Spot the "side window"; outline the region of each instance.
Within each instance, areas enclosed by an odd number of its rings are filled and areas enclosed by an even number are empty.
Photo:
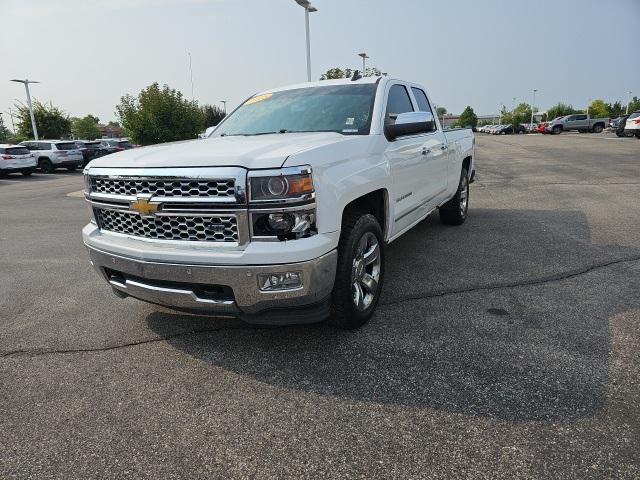
[[[387,103],[385,117],[385,124],[393,123],[397,117],[398,114],[413,111],[413,107],[409,95],[405,86],[396,84],[390,88]]]
[[[418,105],[418,110],[421,111],[433,113],[429,104],[428,100],[424,91],[416,87],[412,87],[412,91]]]
[[[587,119],[587,115],[577,115],[575,119],[578,120],[585,120]]]
[[[40,143],[38,149],[41,150],[52,150],[52,145],[49,143]]]

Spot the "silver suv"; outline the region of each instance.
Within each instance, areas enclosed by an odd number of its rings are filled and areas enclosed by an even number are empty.
[[[51,173],[58,168],[66,168],[71,172],[82,166],[83,162],[83,154],[74,141],[58,140],[39,140],[37,141],[26,141],[19,143],[31,151],[36,159],[38,168],[44,173]]]

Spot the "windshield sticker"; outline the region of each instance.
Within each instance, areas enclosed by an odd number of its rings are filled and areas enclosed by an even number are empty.
[[[343,128],[342,133],[356,133],[360,130],[356,129],[344,129]]]
[[[269,98],[274,94],[270,93],[264,93],[266,94],[257,95],[253,97],[246,101],[244,105],[248,105],[259,102],[265,100]]]
[[[347,117],[345,124],[348,125],[353,125],[354,123],[354,117],[349,117],[348,119]]]

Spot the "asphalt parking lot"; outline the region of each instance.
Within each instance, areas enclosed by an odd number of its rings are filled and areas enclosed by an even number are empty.
[[[444,227],[432,216],[388,248],[384,299],[372,321],[361,330],[344,332],[323,325],[280,328],[255,328],[234,320],[184,315],[129,299],[119,301],[91,268],[79,234],[89,215],[81,197],[67,195],[83,185],[80,173],[0,178],[0,479],[8,478],[571,478],[640,478],[640,141],[599,135],[477,136],[478,182],[472,185],[469,220],[461,227]]]

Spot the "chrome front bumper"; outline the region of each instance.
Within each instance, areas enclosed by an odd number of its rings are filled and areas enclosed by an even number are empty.
[[[130,296],[141,300],[175,309],[204,314],[237,316],[249,321],[256,318],[256,323],[289,323],[283,319],[287,315],[274,315],[274,321],[259,321],[256,316],[269,311],[285,312],[289,310],[302,312],[305,307],[315,308],[311,315],[298,315],[303,321],[290,322],[303,324],[306,316],[309,323],[316,317],[328,314],[327,300],[333,287],[337,262],[337,254],[335,250],[313,260],[297,263],[253,266],[223,266],[176,264],[144,261],[108,253],[86,245],[93,265],[119,296]],[[292,290],[262,291],[258,288],[258,274],[280,273],[288,271],[302,271],[302,286]],[[221,287],[225,293],[215,296],[205,295],[201,292],[209,287]],[[314,307],[322,304],[320,310]]]

